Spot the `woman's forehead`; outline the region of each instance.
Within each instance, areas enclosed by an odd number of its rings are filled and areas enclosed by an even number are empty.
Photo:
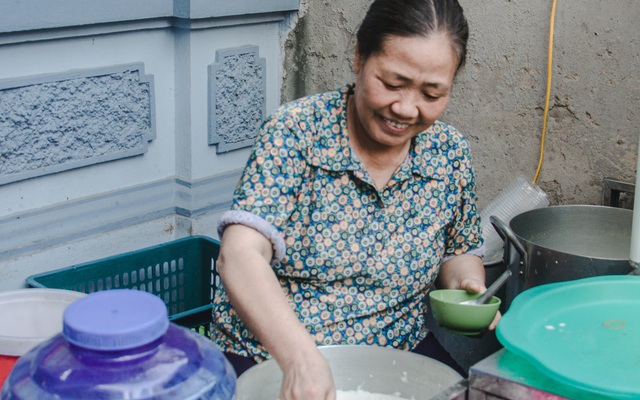
[[[437,82],[448,84],[449,78],[453,80],[458,64],[458,58],[450,38],[444,34],[426,36],[392,36],[385,40],[381,49],[363,61],[372,62],[380,69],[404,79],[426,79],[428,83],[434,83],[430,80],[435,78]]]

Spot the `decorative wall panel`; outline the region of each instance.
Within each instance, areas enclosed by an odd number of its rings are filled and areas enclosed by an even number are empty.
[[[99,69],[76,71],[60,74],[21,78],[0,81],[0,185],[12,182],[103,162],[142,154],[147,151],[147,143],[155,138],[155,122],[153,77],[144,74],[143,64],[131,64]]]
[[[209,145],[217,144],[217,153],[222,153],[251,145],[259,127],[265,117],[266,101],[266,61],[258,56],[258,47],[252,46],[245,46],[239,48],[220,50],[216,52],[216,63],[209,65]]]

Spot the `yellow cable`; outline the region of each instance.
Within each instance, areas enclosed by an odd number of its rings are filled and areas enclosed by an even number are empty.
[[[543,126],[542,131],[539,162],[533,182],[535,184],[537,181],[543,164],[545,141],[546,136],[549,107],[551,87],[552,75],[553,61],[552,63],[553,53],[554,23],[557,0],[553,0],[550,22],[549,47],[548,52],[547,81],[544,115],[543,116]]]

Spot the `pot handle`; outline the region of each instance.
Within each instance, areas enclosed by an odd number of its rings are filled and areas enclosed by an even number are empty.
[[[527,254],[526,250],[515,234],[501,219],[496,216],[490,216],[490,220],[492,224],[496,231],[505,243],[505,253],[509,242],[514,246],[516,250],[519,254],[521,258],[521,262],[524,266],[524,276],[527,277],[529,273],[529,268],[527,260]],[[510,260],[503,260],[508,264]]]

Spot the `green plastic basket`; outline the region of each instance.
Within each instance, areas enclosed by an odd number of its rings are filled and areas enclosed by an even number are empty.
[[[55,288],[90,293],[103,290],[116,289],[130,289],[146,291],[159,297],[166,303],[170,321],[179,325],[190,328],[204,335],[209,335],[213,293],[219,281],[215,266],[219,251],[219,241],[203,236],[192,236],[159,245],[61,269],[30,276],[25,280],[28,286],[36,288]]]

